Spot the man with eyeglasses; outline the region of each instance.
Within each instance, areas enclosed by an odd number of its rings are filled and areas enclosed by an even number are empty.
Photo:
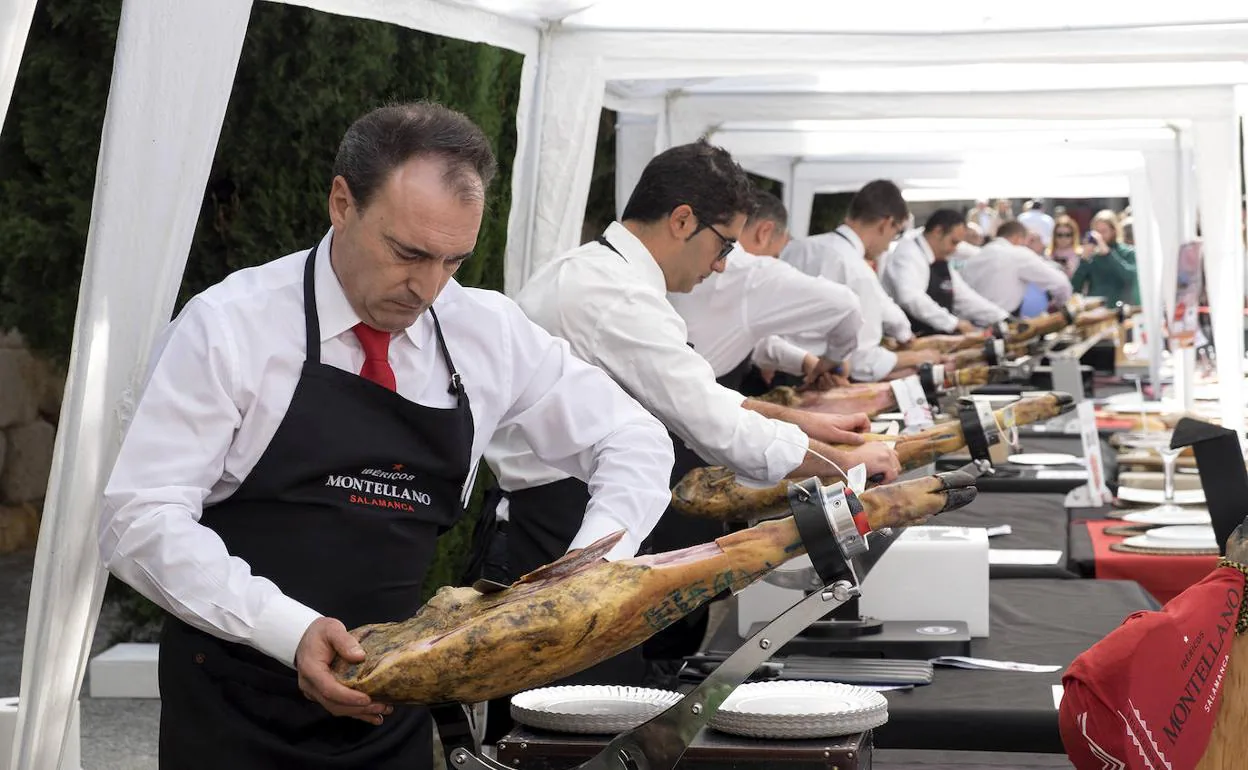
[[[865,415],[843,416],[807,413],[749,399],[717,382],[712,366],[688,344],[686,324],[667,299],[668,292],[687,292],[712,273],[722,270],[752,208],[752,182],[726,151],[701,141],[667,150],[652,159],[642,173],[619,221],[611,224],[599,238],[550,261],[534,274],[515,299],[528,316],[554,336],[566,340],[575,355],[601,368],[670,430],[677,454],[672,483],[696,466],[726,465],[748,483],[771,485],[788,478],[837,475],[838,471],[811,449],[845,469],[864,463],[868,474],[894,480],[900,471],[896,453],[876,442],[864,443],[860,433],[870,425]],[[516,577],[563,554],[580,525],[588,504],[597,504],[585,482],[542,464],[530,449],[524,431],[503,431],[485,453],[504,493],[498,516],[504,518],[510,574]],[[722,534],[724,526],[682,516],[668,509],[647,542],[647,550],[664,551],[704,542]],[[672,660],[696,651],[705,630],[706,613],[696,613],[648,645],[651,657]],[[640,684],[644,664],[639,655],[624,654],[568,681],[578,683]],[[628,535],[614,553],[629,556],[642,545]],[[830,444],[854,445],[853,449],[835,449]]]
[[[758,235],[773,231],[777,220],[787,221],[783,204],[773,194],[759,190],[755,196],[756,212],[746,221],[739,247],[728,256],[726,269],[707,278],[690,293],[669,293],[668,299],[687,324],[690,344],[711,363],[720,383],[747,396],[760,394],[777,385],[808,386],[825,389],[840,383],[843,363],[856,348],[864,312],[857,295],[843,284],[807,275],[789,264],[773,258],[775,254]],[[775,373],[769,380],[763,372]]]

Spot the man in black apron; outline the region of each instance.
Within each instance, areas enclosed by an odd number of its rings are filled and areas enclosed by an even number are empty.
[[[820,442],[861,444],[867,421],[806,413],[749,400],[716,382],[713,367],[690,347],[686,325],[667,298],[672,293],[687,293],[713,272],[721,271],[752,207],[752,187],[746,174],[723,150],[698,141],[659,153],[645,168],[622,216],[592,242],[549,261],[531,277],[516,299],[532,320],[568,343],[578,357],[600,367],[671,430],[677,455],[672,481],[712,459],[753,480],[776,483],[786,477],[834,471],[807,448],[852,465],[859,456],[871,473],[897,473],[896,455],[865,444],[846,452]],[[508,549],[513,575],[562,552],[584,513],[584,491],[563,473],[535,471],[522,435],[498,437],[486,454],[508,496]],[[710,540],[723,532],[722,525],[681,519],[668,510],[644,545],[656,553]],[[671,656],[688,649],[695,630],[665,652]],[[642,680],[615,678],[610,684],[639,684]],[[645,646],[652,657],[661,638]]]
[[[662,501],[672,456],[662,427],[598,371],[575,359],[501,296],[460,288],[450,277],[475,242],[494,159],[485,136],[463,116],[433,104],[387,106],[361,118],[342,141],[330,197],[331,233],[312,249],[233,276],[194,299],[172,328],[129,431],[106,495],[102,544],[106,566],[170,610],[161,641],[159,680],[162,699],[160,765],[168,770],[338,770],[416,770],[432,766],[431,725],[426,708],[380,704],[335,682],[329,667],[336,658],[364,659],[348,628],[409,618],[418,610],[439,535],[459,520],[478,448],[502,423],[524,426],[552,457],[585,457],[578,469],[609,489],[623,466],[634,484],[639,470]],[[221,445],[221,456],[206,456],[207,469],[186,468],[178,454],[194,455],[200,445]],[[560,418],[583,432],[571,437]],[[169,461],[172,477],[157,468]]]
[[[960,213],[950,209],[937,209],[928,219],[922,232],[901,241],[893,252],[885,257],[881,278],[884,287],[909,318],[914,333],[919,336],[956,333],[973,334],[1007,318],[1009,314],[978,295],[951,268],[949,261],[967,231]]]
[[[438,346],[450,373],[457,406],[439,410],[410,402],[385,385],[320,362],[320,333],[315,304],[305,299],[308,357],[284,420],[251,474],[230,498],[205,510],[200,522],[220,535],[230,553],[281,587],[285,594],[352,628],[368,623],[401,621],[413,615],[421,604],[422,582],[435,554],[438,536],[462,516],[460,496],[469,471],[473,426],[469,402],[431,308]],[[430,721],[425,708],[398,706],[378,725],[334,716],[302,693],[290,669],[249,647],[224,642],[170,616],[162,633],[159,677],[162,697],[161,767],[250,767],[417,768],[430,763]],[[402,499],[428,495],[429,503],[408,510],[359,505],[354,483],[330,484],[326,479],[373,479],[381,474]],[[357,333],[370,360],[384,360],[391,334],[362,327]],[[315,247],[305,267],[305,298],[313,297]]]

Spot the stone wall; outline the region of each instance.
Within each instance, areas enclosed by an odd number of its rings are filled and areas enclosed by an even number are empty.
[[[0,554],[34,546],[37,538],[39,518],[51,468],[55,431],[64,391],[64,375],[47,362],[30,354],[18,332],[0,332]]]

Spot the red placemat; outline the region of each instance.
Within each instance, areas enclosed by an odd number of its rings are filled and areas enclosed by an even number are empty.
[[[1128,580],[1137,582],[1163,604],[1206,576],[1216,566],[1217,556],[1130,554],[1110,550],[1110,544],[1124,541],[1125,537],[1107,535],[1102,531],[1107,527],[1120,526],[1121,522],[1110,520],[1100,521],[1086,521],[1095,556],[1095,575],[1097,579]]]

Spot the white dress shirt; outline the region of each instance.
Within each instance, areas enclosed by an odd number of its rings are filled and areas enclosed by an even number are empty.
[[[947,311],[927,294],[930,275],[930,264],[935,258],[926,239],[921,233],[900,242],[889,256],[883,267],[881,281],[885,289],[898,305],[911,316],[920,320],[943,333],[954,333],[959,319],[965,319],[984,328],[1009,316],[1007,312],[979,295],[965,282],[956,270],[950,270],[954,299],[953,313]]]
[[[884,291],[877,275],[865,259],[865,247],[858,235],[846,224],[831,232],[791,241],[781,253],[780,257],[807,273],[843,284],[853,291],[861,302],[863,321],[855,350],[850,359],[850,376],[857,381],[880,381],[896,367],[896,353],[881,347],[882,337],[889,336],[904,344],[914,337],[908,317]]]
[[[611,224],[603,235],[621,254],[593,241],[558,257],[541,268],[518,294],[517,301],[529,317],[549,332],[568,341],[575,354],[600,367],[706,461],[733,469],[742,481],[761,485],[775,485],[802,463],[810,441],[796,425],[768,418],[742,407],[743,395],[717,384],[711,364],[689,346],[686,323],[668,301],[664,276],[646,247],[619,222]],[[536,458],[519,430],[503,430],[490,445],[485,456],[504,490],[515,491],[557,481],[569,475]]]
[[[1013,312],[1021,306],[1029,283],[1034,284],[1048,292],[1056,302],[1065,303],[1073,293],[1071,281],[1057,265],[1025,247],[1014,244],[1003,238],[997,238],[985,245],[978,254],[966,261],[961,269],[961,274],[966,283],[986,299]]]
[[[1037,233],[1042,239],[1046,248],[1052,247],[1052,237],[1055,226],[1054,218],[1042,210],[1030,209],[1020,214],[1017,219],[1027,230]]]
[[[269,580],[253,575],[248,564],[230,554],[216,533],[198,523],[204,506],[226,499],[241,485],[270,443],[290,404],[306,355],[303,279],[307,250],[235,273],[191,300],[157,342],[147,380],[104,495],[99,545],[105,567],[187,623],[230,641],[247,643],[290,666],[303,633],[319,613],[288,597]],[[625,527],[634,547],[652,528],[670,501],[669,479],[674,453],[664,428],[598,370],[577,359],[564,344],[530,322],[515,304],[499,293],[466,288],[451,280],[434,303],[450,354],[469,397],[474,424],[471,459],[474,469],[492,435],[501,427],[523,435],[543,461],[589,480],[596,493],[576,542],[583,545]],[[449,375],[428,312],[390,342],[390,359],[400,395],[423,406],[451,409],[456,401],[448,391]],[[315,295],[320,324],[322,363],[352,372],[359,372],[365,356],[352,329],[359,321],[330,266],[330,235],[325,236],[316,256]],[[616,549],[614,559],[633,555]]]
[[[809,338],[822,352],[817,354],[840,361],[855,350],[863,320],[859,299],[843,285],[807,275],[777,259],[752,255],[737,247],[728,256],[723,273],[713,273],[689,293],[668,293],[668,300],[686,322],[689,342],[711,365],[717,377],[729,373],[749,355],[757,366],[799,375],[808,348],[782,336]]]

